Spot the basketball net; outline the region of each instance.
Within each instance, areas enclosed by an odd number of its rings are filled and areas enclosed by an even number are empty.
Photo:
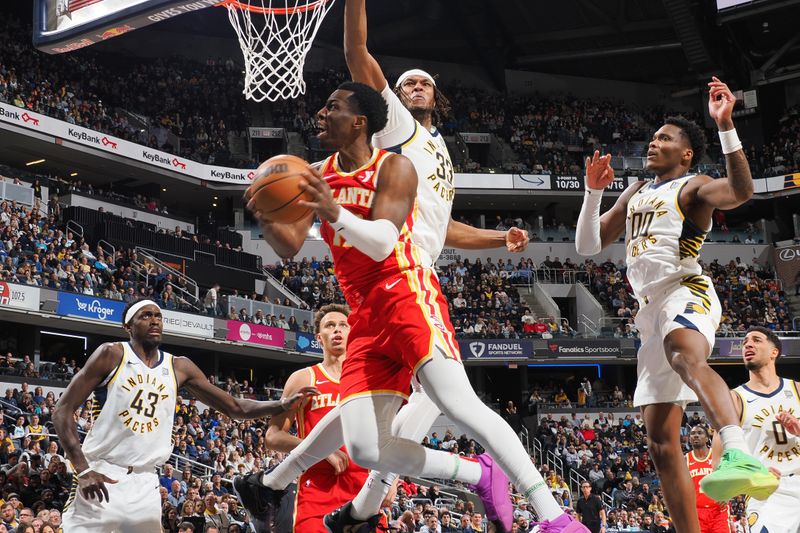
[[[293,98],[305,93],[306,85],[303,79],[303,70],[306,57],[317,32],[325,16],[336,0],[226,0],[222,3],[227,7],[230,21],[236,33],[244,58],[245,68],[244,93],[246,98],[259,102]],[[272,6],[280,3],[280,7]]]

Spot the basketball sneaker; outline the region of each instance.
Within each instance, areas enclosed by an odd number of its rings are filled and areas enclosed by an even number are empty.
[[[329,533],[381,533],[383,529],[378,530],[378,524],[380,520],[380,515],[375,515],[366,520],[358,520],[352,517],[351,512],[353,503],[349,502],[348,503],[326,515],[323,519],[323,525]]]
[[[244,508],[255,518],[261,521],[268,522],[273,519],[280,504],[281,499],[287,490],[277,490],[267,487],[261,483],[262,472],[233,477],[233,488],[235,493],[241,501]]]
[[[509,480],[507,476],[488,454],[484,453],[476,457],[480,465],[482,474],[479,482],[471,487],[482,500],[485,510],[487,520],[495,521],[501,524],[506,531],[511,531],[513,520],[513,505],[511,501],[509,489]]]
[[[700,490],[711,498],[719,502],[725,502],[736,496],[743,494],[759,500],[766,500],[778,487],[779,481],[765,466],[752,456],[736,449],[729,449],[724,452],[717,467],[700,481]]]
[[[542,522],[534,522],[532,526],[538,526],[538,533],[590,533],[590,531],[587,527],[571,516],[565,513],[553,520],[546,520]]]

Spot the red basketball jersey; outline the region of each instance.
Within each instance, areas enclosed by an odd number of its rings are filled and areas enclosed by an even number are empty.
[[[721,504],[712,499],[700,491],[700,481],[707,475],[713,471],[712,456],[711,450],[709,448],[707,457],[703,461],[699,461],[692,450],[686,454],[687,465],[695,488],[696,498],[696,504],[697,508],[723,508],[726,504]]]
[[[383,280],[424,264],[418,246],[413,243],[411,238],[417,206],[416,201],[406,220],[392,254],[381,262],[376,262],[348,243],[336,233],[328,222],[324,221],[321,226],[321,235],[331,249],[336,275],[348,304],[355,312],[371,290]],[[372,156],[364,166],[353,172],[343,172],[337,164],[338,153],[330,157],[321,166],[321,174],[332,190],[336,203],[362,219],[372,219],[372,207],[381,165],[391,153],[384,150],[374,149]]]
[[[339,382],[327,373],[321,363],[308,368],[312,374],[312,381],[311,385],[317,387],[321,394],[309,399],[301,410],[297,410],[296,423],[299,437],[303,439],[327,413],[337,406],[339,401]],[[311,475],[336,476],[333,467],[328,461],[321,461],[308,469],[304,475]],[[347,471],[368,473],[368,471],[350,461]],[[341,450],[347,452],[343,446]]]

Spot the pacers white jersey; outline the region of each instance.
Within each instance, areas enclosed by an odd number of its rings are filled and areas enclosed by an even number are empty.
[[[94,390],[94,423],[83,444],[82,450],[90,464],[95,461],[102,461],[119,466],[140,468],[160,465],[167,461],[172,451],[172,435],[177,393],[177,383],[171,354],[161,351],[158,364],[151,369],[135,354],[129,343],[125,341],[123,345],[123,356],[119,366]]]
[[[790,434],[775,418],[776,414],[786,410],[796,416],[800,416],[800,390],[797,382],[781,377],[781,383],[774,392],[767,394],[754,391],[745,385],[738,387],[733,391],[741,397],[743,409],[741,423],[749,449],[765,466],[777,468],[784,475],[800,473],[800,437]]]
[[[388,106],[388,119],[387,126],[373,136],[372,142],[375,147],[401,154],[409,158],[414,166],[418,176],[417,199],[414,216],[414,229],[412,241],[429,255],[424,261],[429,267],[433,265],[443,249],[455,193],[454,170],[445,141],[438,130],[427,131],[413,117],[390,87],[388,83],[381,93]]]
[[[702,269],[698,262],[699,251],[710,228],[702,230],[686,218],[679,203],[679,197],[683,187],[694,175],[687,176],[660,183],[648,182],[632,196],[627,205],[626,230],[626,250],[627,276],[637,298],[645,297],[660,289],[685,277],[701,275]]]

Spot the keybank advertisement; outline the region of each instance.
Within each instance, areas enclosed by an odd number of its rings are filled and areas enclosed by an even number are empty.
[[[4,282],[0,282],[0,307],[8,307],[19,308],[37,311],[39,310],[39,288],[26,285],[12,284]]]
[[[283,329],[248,323],[232,320],[227,321],[227,340],[244,342],[248,343],[284,348],[285,333]]]
[[[297,351],[303,353],[323,354],[322,346],[317,340],[315,335],[301,332],[296,332],[297,342]]]
[[[214,334],[214,320],[212,317],[190,314],[167,310],[162,310],[163,320],[163,329],[165,333],[178,333],[207,338],[213,338]]]
[[[533,354],[532,343],[528,340],[494,339],[484,339],[480,340],[459,340],[459,346],[462,359],[526,359],[532,357]]]
[[[59,297],[58,314],[75,316],[108,322],[122,323],[122,312],[126,304],[122,302],[87,296],[79,294],[60,292]]]
[[[240,169],[207,165],[95,131],[4,103],[0,102],[0,121],[97,149],[101,151],[125,157],[156,167],[169,170],[192,177],[204,180],[232,184],[250,185],[255,172],[250,169]]]

